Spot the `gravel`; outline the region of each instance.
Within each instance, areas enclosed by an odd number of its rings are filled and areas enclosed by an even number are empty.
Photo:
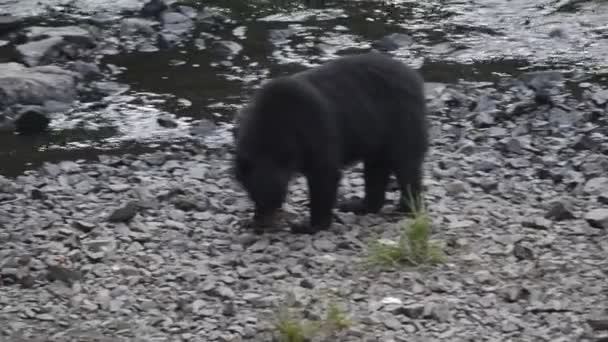
[[[246,196],[230,176],[230,141],[208,145],[192,142],[145,155],[101,156],[97,162],[71,161],[49,164],[13,179],[0,178],[0,337],[12,341],[269,341],[272,319],[288,295],[310,318],[321,315],[332,293],[356,324],[326,341],[595,341],[607,335],[608,251],[607,165],[604,151],[608,142],[605,107],[598,107],[592,89],[579,101],[543,88],[552,100],[535,103],[535,90],[516,83],[499,84],[497,89],[457,85],[440,87],[428,94],[433,123],[433,148],[426,164],[427,202],[433,222],[433,238],[442,242],[448,260],[437,267],[402,268],[383,272],[361,266],[371,238],[395,239],[398,219],[391,203],[380,214],[361,216],[336,212],[337,221],[331,230],[313,236],[292,234],[285,228],[258,236],[245,227],[252,208]],[[293,181],[284,212],[293,216],[306,215],[306,183],[300,178]],[[360,165],[347,172],[339,195],[362,195],[363,187]],[[395,203],[399,193],[390,191],[389,198]],[[594,144],[580,144],[590,138]]]

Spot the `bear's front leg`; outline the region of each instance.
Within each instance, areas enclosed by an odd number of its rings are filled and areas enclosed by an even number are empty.
[[[340,172],[337,168],[322,168],[305,174],[307,181],[309,192],[309,222],[299,222],[292,225],[292,232],[302,234],[314,234],[319,231],[328,229],[331,226],[333,218],[333,208],[336,202],[337,190],[339,184]]]

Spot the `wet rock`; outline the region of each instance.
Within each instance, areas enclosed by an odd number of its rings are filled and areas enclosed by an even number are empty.
[[[558,71],[549,70],[547,71],[540,71],[528,72],[521,75],[519,79],[523,81],[527,86],[536,91],[552,87],[557,83],[564,80],[562,73]]]
[[[139,206],[137,202],[132,201],[119,208],[112,212],[112,213],[108,218],[108,222],[126,222],[132,219],[136,215],[139,210]]]
[[[242,47],[238,42],[223,40],[218,41],[214,41],[211,46],[213,52],[221,57],[229,59],[233,58],[241,52]]]
[[[586,213],[584,217],[585,219],[592,227],[602,229],[608,229],[608,209],[601,208],[599,209],[594,209]]]
[[[66,70],[56,66],[42,66],[29,68],[17,63],[5,63],[0,65],[0,108],[4,108],[15,104],[32,105],[41,105],[50,100],[67,103],[71,102],[77,98],[77,74],[71,71]]]
[[[96,79],[102,76],[102,72],[97,64],[81,61],[73,61],[75,62],[70,62],[67,66],[68,69],[78,73],[85,79],[89,80]]]
[[[220,12],[207,8],[201,12],[197,15],[196,20],[200,26],[203,31],[208,32],[214,32],[220,30],[224,27],[226,23],[230,22],[230,18]]]
[[[161,15],[161,21],[165,30],[175,34],[181,34],[185,33],[189,31],[193,28],[193,21],[187,16],[181,13],[175,12],[163,12]]]
[[[50,122],[50,120],[46,113],[36,108],[27,108],[19,113],[17,117],[14,122],[16,132],[27,135],[40,133],[46,131]]]
[[[13,31],[19,28],[23,24],[23,20],[21,18],[10,15],[0,15],[0,35]]]
[[[140,35],[147,37],[155,36],[156,32],[153,27],[157,24],[150,20],[139,18],[127,18],[121,21],[120,33],[121,37],[126,38]]]
[[[20,60],[29,66],[35,66],[43,64],[48,64],[52,62],[54,58],[58,58],[61,53],[61,49],[65,41],[60,37],[50,37],[45,39],[35,41],[16,46],[16,49],[19,54]]]
[[[140,15],[146,17],[159,17],[160,13],[168,9],[168,7],[163,0],[151,0],[144,4],[144,5],[140,11]]]
[[[157,43],[160,49],[169,49],[179,45],[183,38],[176,34],[167,32],[162,32],[158,34]]]
[[[192,133],[192,134],[200,136],[206,136],[213,132],[213,131],[217,129],[217,125],[211,121],[207,120],[201,120],[195,125],[190,129]]]
[[[176,121],[171,117],[167,115],[164,115],[157,118],[157,123],[161,126],[167,128],[174,128],[178,127],[178,125]]]
[[[381,51],[389,51],[396,50],[400,48],[412,45],[414,41],[412,37],[406,34],[400,33],[394,33],[386,36],[372,43],[372,47]]]
[[[87,51],[96,47],[96,40],[90,32],[77,26],[67,26],[65,27],[31,27],[26,32],[29,42],[16,46],[16,49],[19,54],[22,61],[29,66],[34,66],[50,64],[59,61],[64,61],[68,59],[75,59],[84,56]]]

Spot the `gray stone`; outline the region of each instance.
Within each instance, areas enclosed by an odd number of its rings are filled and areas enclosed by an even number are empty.
[[[131,201],[113,211],[109,217],[108,216],[108,221],[113,222],[125,222],[130,220],[136,215],[139,210],[139,206],[137,202]]]
[[[592,227],[602,229],[608,229],[608,209],[601,208],[599,209],[594,209],[586,213],[584,217],[585,219]]]
[[[50,100],[62,102],[71,102],[76,99],[77,95],[76,87],[78,74],[66,70],[56,66],[45,66],[29,68],[17,63],[2,63],[0,66],[0,95],[0,107],[6,107],[14,104],[33,105],[41,105]]]

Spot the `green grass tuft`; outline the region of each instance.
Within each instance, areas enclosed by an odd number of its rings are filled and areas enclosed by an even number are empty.
[[[312,337],[316,329],[316,324],[313,322],[308,322],[295,315],[290,308],[282,308],[279,313],[277,320],[274,325],[274,329],[276,333],[274,342],[308,342]]]
[[[354,323],[348,317],[346,313],[335,304],[331,303],[328,307],[325,317],[322,319],[312,321],[303,319],[300,315],[287,305],[279,310],[276,321],[274,325],[274,342],[308,342],[320,334],[327,336],[331,336],[350,327]]]
[[[385,268],[392,268],[402,265],[416,266],[426,264],[435,265],[441,263],[444,259],[444,255],[439,245],[433,243],[430,239],[432,224],[431,220],[425,207],[421,200],[412,200],[410,196],[410,203],[413,203],[412,217],[404,219],[399,223],[400,227],[400,233],[398,241],[374,240],[369,249],[368,263],[373,266],[379,266]]]

